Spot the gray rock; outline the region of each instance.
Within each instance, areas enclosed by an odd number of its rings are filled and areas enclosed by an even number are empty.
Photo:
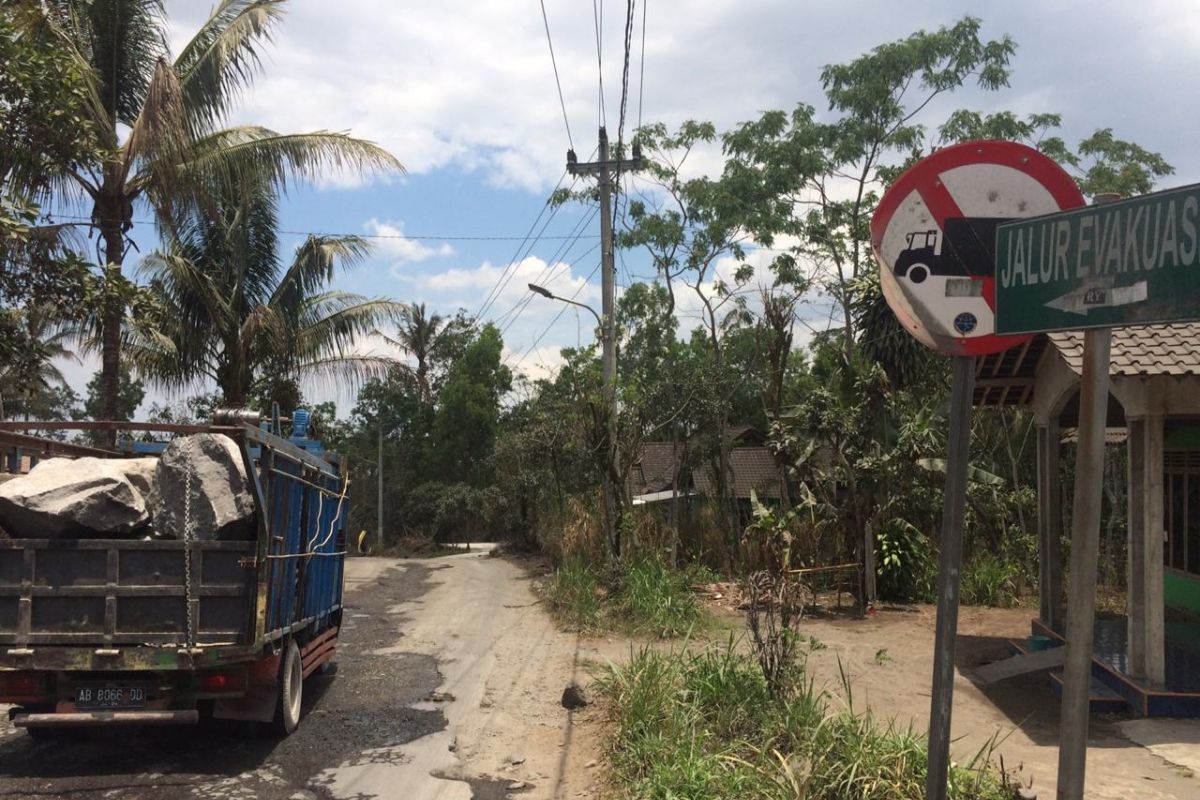
[[[144,458],[112,459],[106,462],[124,475],[141,495],[149,508],[154,489],[154,482],[158,459],[153,457],[142,457]]]
[[[589,692],[583,687],[573,682],[564,689],[561,700],[562,706],[569,710],[576,710],[588,706],[593,702]]]
[[[138,530],[150,521],[144,498],[113,460],[87,457],[77,459],[55,458],[42,461],[25,476],[0,484],[0,523],[11,536],[26,538],[49,538],[96,535],[125,535]]]
[[[152,509],[156,528],[160,534],[174,538],[184,538],[190,472],[190,521],[192,536],[199,540],[224,540],[254,538],[253,520],[254,506],[241,451],[232,439],[222,434],[202,433],[175,439],[162,454],[156,467],[154,495]]]

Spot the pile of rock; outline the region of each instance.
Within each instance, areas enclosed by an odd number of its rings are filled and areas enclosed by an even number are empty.
[[[0,484],[0,525],[9,536],[20,538],[144,537],[185,538],[185,525],[190,524],[192,539],[252,539],[254,532],[254,505],[241,452],[235,441],[221,434],[203,433],[175,439],[159,458],[108,459],[90,458],[55,458],[42,461],[28,474]]]

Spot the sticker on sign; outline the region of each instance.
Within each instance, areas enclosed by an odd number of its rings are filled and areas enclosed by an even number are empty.
[[[999,141],[974,141],[939,150],[907,170],[885,193],[871,221],[872,244],[880,267],[881,288],[889,304],[908,332],[925,344],[949,355],[985,355],[1023,342],[1027,337],[998,335],[995,325],[995,231],[1004,222],[1082,205],[1083,199],[1074,181],[1053,161],[1026,145]]]

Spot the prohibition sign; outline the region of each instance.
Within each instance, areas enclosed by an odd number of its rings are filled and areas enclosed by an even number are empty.
[[[1084,198],[1074,180],[1054,161],[1027,145],[1007,141],[981,140],[954,145],[935,152],[905,171],[883,195],[870,223],[872,245],[880,266],[881,291],[904,328],[922,343],[946,355],[987,355],[1027,341],[1030,335],[999,335],[995,333],[995,227],[1003,222],[1084,206]]]

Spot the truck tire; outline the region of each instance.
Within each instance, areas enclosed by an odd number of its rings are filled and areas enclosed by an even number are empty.
[[[929,277],[930,271],[926,265],[921,263],[915,263],[907,270],[907,276],[911,283],[916,284],[923,283]]]
[[[300,651],[293,640],[289,640],[280,663],[280,672],[277,684],[277,701],[275,715],[271,725],[273,733],[279,736],[287,736],[295,730],[300,721],[303,689],[303,671]]]

